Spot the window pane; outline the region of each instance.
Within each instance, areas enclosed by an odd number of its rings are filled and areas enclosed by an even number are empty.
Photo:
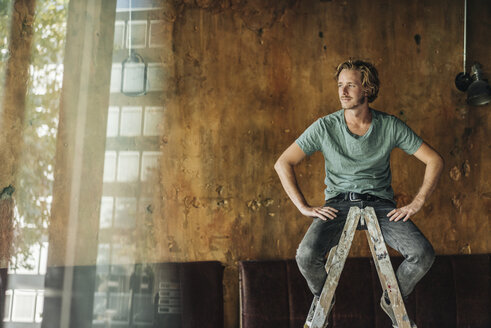
[[[118,135],[119,125],[119,108],[116,106],[110,106],[108,112],[107,135],[109,137],[113,137]]]
[[[131,23],[128,22],[127,41],[127,48],[135,49],[140,48],[145,48],[146,46],[147,21],[131,21]],[[131,37],[131,45],[129,42]]]
[[[117,21],[115,22],[114,41],[114,49],[120,49],[124,48],[124,40],[125,26],[125,22],[123,21]]]
[[[12,290],[7,290],[5,293],[5,297],[4,316],[4,321],[8,321],[10,320],[12,305]]]
[[[159,160],[161,153],[159,152],[150,152],[152,151],[145,152],[145,150],[142,154],[142,162],[141,179],[142,181],[149,180],[153,178],[156,178],[158,172]]]
[[[104,321],[103,321],[106,316],[107,297],[107,293],[105,292],[95,292],[94,295],[94,309],[93,313],[94,317],[94,322],[97,322],[103,325]]]
[[[103,181],[106,182],[112,182],[115,180],[116,174],[116,158],[117,154],[116,151],[106,151],[105,153],[104,168]]]
[[[121,91],[121,84],[122,64],[120,63],[116,64],[113,64],[112,67],[111,73],[110,92],[113,93],[117,93]]]
[[[114,201],[113,197],[102,197],[101,201],[100,218],[100,229],[109,228],[112,226],[113,209]]]
[[[40,260],[39,269],[39,274],[43,274],[42,275],[46,274],[47,263],[48,249],[49,244],[48,242],[44,242],[42,243]]]
[[[108,273],[108,266],[106,266],[110,264],[110,244],[101,243],[98,245],[98,249],[97,264],[98,264],[97,269],[97,273]]]
[[[16,270],[16,274],[38,274],[39,267],[40,251],[40,244],[35,244],[29,247],[29,255],[26,259],[22,253],[17,256],[17,263],[18,267]]]
[[[162,91],[164,87],[164,70],[161,64],[159,63],[149,63],[148,65],[147,80],[148,85],[147,88],[148,91]]]
[[[111,320],[117,321],[121,321],[128,322],[129,318],[129,307],[130,293],[109,293],[109,309],[114,310],[115,312]]]
[[[111,264],[112,262],[111,269],[111,273],[114,275],[126,276],[130,276],[132,272],[132,265],[124,265],[130,263],[134,263],[133,254],[134,250],[131,246],[119,244],[113,244],[112,247]]]
[[[165,26],[164,21],[160,20],[154,20],[150,22],[150,30],[149,35],[150,33],[149,42],[149,47],[153,48],[156,47],[161,47],[163,46],[163,42],[165,39]]]
[[[34,322],[34,312],[36,296],[36,292],[33,290],[14,290],[13,296],[12,317],[12,321],[17,322]]]
[[[127,152],[120,152],[119,155],[118,165],[117,180],[121,182],[128,182],[137,181],[139,174],[139,152],[133,152],[129,151]]]
[[[143,134],[146,136],[156,136],[160,135],[160,131],[159,126],[160,128],[163,118],[163,111],[164,111],[163,107],[146,107],[145,110],[144,129]]]
[[[36,305],[35,323],[36,322],[42,322],[42,318],[44,303],[44,292],[42,291],[38,291]]]
[[[137,136],[141,135],[142,107],[123,107],[121,114],[121,119],[120,136]]]
[[[137,204],[136,198],[128,197],[117,197],[116,200],[116,206],[115,213],[114,226],[120,228],[129,228],[134,227],[135,223]]]

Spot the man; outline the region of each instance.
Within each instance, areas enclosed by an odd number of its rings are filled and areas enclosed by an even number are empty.
[[[317,120],[280,156],[275,165],[275,169],[286,192],[294,204],[303,215],[313,218],[313,222],[306,233],[297,250],[296,261],[314,296],[313,307],[320,294],[327,275],[324,268],[325,256],[332,247],[338,244],[350,206],[366,207],[370,206],[375,209],[385,242],[404,256],[405,260],[401,264],[396,273],[402,296],[406,298],[429,269],[434,261],[434,250],[429,242],[409,218],[418,212],[435,188],[443,167],[443,158],[431,148],[403,122],[397,118],[369,107],[378,95],[379,85],[378,72],[372,64],[358,60],[349,60],[339,65],[335,75],[338,85],[338,93],[342,109]],[[399,147],[409,154],[414,156],[426,165],[422,186],[410,204],[398,208],[393,200],[394,194],[391,186],[390,153],[394,147]],[[325,196],[326,202],[324,206],[312,206],[307,202],[298,185],[294,170],[295,166],[305,158],[317,151],[322,151],[325,161]],[[386,291],[381,299],[381,307],[390,317],[395,328],[397,324]]]

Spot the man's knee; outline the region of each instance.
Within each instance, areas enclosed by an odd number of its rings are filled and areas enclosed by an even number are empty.
[[[322,257],[318,256],[315,251],[311,248],[300,245],[298,249],[297,250],[295,258],[298,266],[302,270],[314,267],[317,263],[322,265]]]
[[[435,252],[432,246],[429,242],[427,242],[417,246],[413,248],[412,254],[409,256],[407,260],[414,263],[419,265],[420,267],[425,269],[425,271],[429,269],[432,265],[435,259]]]
[[[435,259],[436,255],[434,250],[430,243],[429,246],[426,252],[425,251],[424,261],[428,268],[431,267]]]

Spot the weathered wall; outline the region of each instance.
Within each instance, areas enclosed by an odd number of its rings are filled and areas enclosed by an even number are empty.
[[[314,119],[339,109],[335,83],[331,76],[336,65],[349,57],[359,57],[375,62],[382,82],[380,95],[372,107],[395,115],[404,120],[445,158],[446,167],[437,191],[414,220],[431,241],[439,254],[474,253],[490,253],[488,217],[491,203],[489,135],[490,106],[472,109],[465,104],[465,95],[454,87],[454,78],[462,69],[463,23],[463,1],[249,1],[177,1],[166,9],[167,29],[172,36],[162,59],[168,73],[168,88],[164,102],[166,107],[164,134],[162,140],[161,186],[155,220],[158,243],[154,260],[167,261],[220,260],[225,266],[226,327],[238,326],[238,292],[237,261],[251,259],[292,258],[310,219],[301,216],[284,193],[273,169],[276,158]],[[491,77],[490,36],[491,2],[471,0],[469,6],[468,64],[477,59],[481,63],[487,76]],[[397,150],[393,154],[393,185],[400,202],[407,202],[421,185],[424,168],[418,161]],[[323,202],[323,158],[318,154],[304,161],[297,170],[302,190],[313,205]],[[363,234],[355,239],[352,255],[369,256]]]

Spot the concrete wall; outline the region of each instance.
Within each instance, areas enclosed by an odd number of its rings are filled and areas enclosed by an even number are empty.
[[[489,133],[490,105],[476,109],[465,104],[465,95],[454,87],[454,77],[462,70],[463,34],[463,1],[237,1],[182,1],[166,8],[164,14],[170,39],[162,60],[166,68],[169,88],[163,101],[166,108],[162,146],[163,156],[155,217],[156,261],[220,260],[225,264],[226,326],[238,326],[238,302],[237,261],[252,259],[293,258],[296,248],[311,220],[301,216],[286,196],[273,169],[276,158],[314,120],[339,109],[333,70],[338,63],[350,57],[368,59],[378,66],[382,90],[372,107],[399,116],[445,157],[446,166],[437,190],[414,220],[440,254],[487,253],[491,250],[489,243],[489,215],[491,203]],[[491,2],[471,0],[469,6],[468,66],[475,60],[481,63],[487,76],[491,77],[490,34]],[[423,181],[424,165],[396,149],[392,159],[393,184],[399,204],[409,202]],[[321,154],[316,154],[302,163],[297,171],[302,189],[311,204],[323,204],[323,163]],[[364,234],[356,237],[351,255],[369,256]]]

